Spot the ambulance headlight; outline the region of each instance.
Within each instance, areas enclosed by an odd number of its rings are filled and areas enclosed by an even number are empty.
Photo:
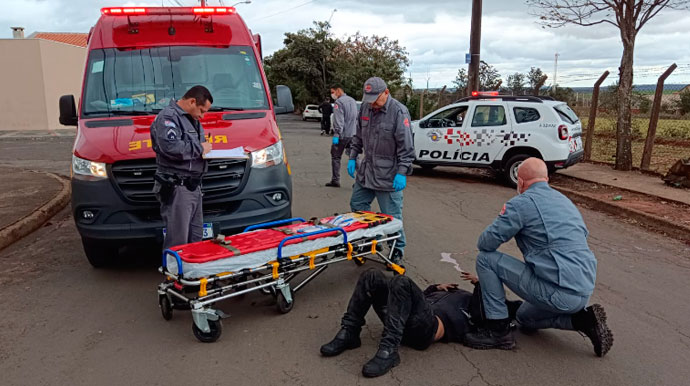
[[[92,177],[99,178],[107,178],[106,163],[94,162],[88,160],[82,159],[73,155],[72,164],[72,170],[74,175],[79,175]]]
[[[283,161],[283,150],[282,141],[278,141],[276,144],[272,145],[260,150],[255,151],[251,153],[252,157],[252,167],[257,168],[265,168],[267,167],[281,164]]]

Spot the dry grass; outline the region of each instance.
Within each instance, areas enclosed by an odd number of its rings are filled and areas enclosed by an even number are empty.
[[[675,145],[655,144],[653,150],[650,168],[651,170],[664,175],[669,169],[678,159],[690,157],[690,147],[679,146]],[[595,136],[592,151],[592,160],[602,162],[611,163],[615,163],[616,141],[615,137],[601,136]],[[644,140],[637,140],[632,143],[633,166],[639,168],[644,146]]]

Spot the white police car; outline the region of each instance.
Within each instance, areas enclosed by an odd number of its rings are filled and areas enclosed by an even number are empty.
[[[528,157],[537,157],[545,160],[550,172],[571,166],[583,158],[582,131],[580,119],[565,102],[556,101],[548,97],[498,95],[498,92],[486,93],[473,92],[471,97],[463,98],[428,115],[417,121],[412,122],[415,152],[415,163],[426,169],[437,166],[488,167],[503,173],[508,183],[514,187],[517,183],[517,166]]]

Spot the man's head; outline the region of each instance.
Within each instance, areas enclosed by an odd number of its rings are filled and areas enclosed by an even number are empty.
[[[189,89],[177,103],[180,108],[197,120],[201,120],[204,114],[210,109],[213,102],[213,99],[209,91],[205,86],[198,85]]]
[[[344,94],[343,87],[339,84],[333,84],[330,88],[330,94],[332,99],[335,100],[337,99]]]
[[[364,85],[364,93],[362,102],[371,104],[373,108],[379,108],[383,107],[387,100],[389,95],[389,91],[386,84],[384,80],[378,77],[372,77],[367,80]]]
[[[518,177],[517,190],[519,194],[523,193],[533,184],[539,182],[548,182],[548,170],[546,165],[542,159],[532,157],[525,160],[518,168]]]

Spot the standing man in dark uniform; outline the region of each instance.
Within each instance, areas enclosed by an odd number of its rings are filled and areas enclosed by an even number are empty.
[[[153,148],[156,153],[157,169],[155,176],[154,192],[161,205],[161,216],[166,227],[164,248],[203,240],[203,213],[202,208],[201,179],[208,166],[202,156],[211,151],[211,144],[206,141],[200,119],[210,109],[213,99],[208,89],[202,86],[194,86],[186,92],[180,101],[171,100],[170,104],[160,112],[150,127]]]
[[[403,104],[391,97],[385,81],[378,77],[372,77],[365,82],[363,101],[358,119],[356,133],[352,140],[347,173],[354,178],[357,173],[350,204],[352,211],[369,210],[375,197],[382,212],[402,220],[403,192],[406,186],[406,176],[412,174],[412,162],[414,158],[414,151],[409,112]],[[396,242],[392,257],[393,263],[401,265],[406,242],[404,230],[401,230],[401,236]],[[357,167],[357,158],[363,152],[364,156]]]
[[[335,101],[333,116],[333,135],[331,151],[332,180],[325,185],[329,187],[340,187],[340,172],[341,160],[343,153],[349,153],[352,138],[356,131],[358,111],[356,101],[351,97],[345,93],[340,85],[334,85],[330,90],[331,96]]]
[[[330,118],[333,111],[330,101],[327,97],[322,104],[318,106],[318,111],[322,114],[321,123],[321,135],[331,135],[331,122]]]

